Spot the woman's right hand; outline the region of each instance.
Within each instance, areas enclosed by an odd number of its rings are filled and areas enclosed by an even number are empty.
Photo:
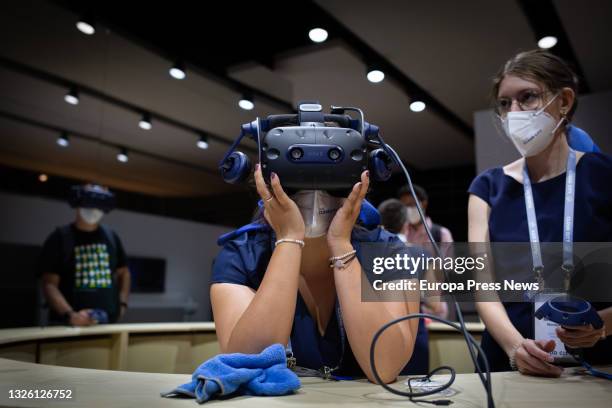
[[[278,175],[272,172],[271,179],[271,185],[272,191],[269,190],[265,183],[261,169],[260,164],[257,164],[256,169],[254,173],[257,191],[263,202],[264,206],[264,216],[267,221],[275,232],[277,240],[285,238],[303,240],[305,233],[305,227],[303,219],[299,209],[295,202],[289,198],[282,188]]]
[[[78,312],[74,311],[70,314],[69,322],[71,326],[89,326],[97,323],[97,321],[93,320],[89,313],[92,309],[82,309]]]
[[[514,359],[517,368],[523,374],[539,376],[555,377],[559,377],[563,371],[562,368],[551,364],[555,359],[549,353],[554,350],[555,346],[554,340],[541,340],[523,339],[521,343],[510,353],[509,357],[512,358],[513,353]]]

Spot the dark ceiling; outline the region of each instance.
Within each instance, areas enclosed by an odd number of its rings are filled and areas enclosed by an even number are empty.
[[[299,99],[319,99],[324,105],[347,104],[363,107],[369,120],[381,126],[387,139],[410,166],[421,171],[474,165],[473,112],[489,108],[490,78],[505,60],[518,51],[533,48],[541,35],[556,35],[560,42],[551,50],[570,61],[582,75],[583,91],[598,92],[612,89],[612,49],[609,45],[612,2],[601,0],[579,3],[571,0],[457,1],[336,0],[243,2],[234,1],[216,2],[213,8],[206,2],[163,2],[11,0],[0,4],[0,77],[5,85],[0,103],[0,130],[14,139],[0,148],[0,163],[70,176],[101,174],[104,182],[144,193],[195,196],[241,191],[223,184],[215,174],[218,161],[236,135],[240,124],[259,116],[290,111]],[[69,148],[58,152],[54,140],[62,129],[84,137]],[[99,30],[92,36],[83,35],[73,26],[80,16],[93,17]],[[63,94],[75,83],[82,89],[82,103],[76,108],[62,103]],[[168,67],[178,59],[187,66],[187,79],[178,82],[168,76]],[[381,84],[370,84],[364,79],[367,66],[381,67],[387,76]],[[331,35],[324,44],[313,44],[308,37],[309,28],[324,27]],[[242,93],[255,97],[255,111],[241,111],[235,103]],[[144,112],[152,114],[154,126],[148,133],[133,126]],[[115,163],[115,149],[126,148],[133,153],[128,167]],[[200,134],[210,135],[210,148],[203,152],[193,147]],[[427,109],[420,113],[411,112],[407,106],[416,99],[426,102]]]

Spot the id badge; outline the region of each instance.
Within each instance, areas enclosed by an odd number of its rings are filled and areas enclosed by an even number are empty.
[[[577,362],[573,356],[566,351],[564,343],[560,340],[556,334],[556,328],[561,326],[559,324],[545,319],[538,319],[534,317],[534,340],[555,340],[555,349],[549,353],[554,359],[554,364],[562,364],[575,363]],[[540,293],[535,296],[534,303],[534,311],[537,310],[549,300],[558,296],[564,295],[561,293],[554,293]]]

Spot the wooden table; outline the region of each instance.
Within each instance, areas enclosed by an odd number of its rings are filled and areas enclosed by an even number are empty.
[[[0,405],[38,407],[130,407],[197,407],[197,403],[191,399],[162,399],[158,394],[190,380],[190,375],[125,372],[52,366],[5,359],[0,359]],[[610,408],[612,399],[612,385],[605,380],[574,374],[568,369],[562,378],[551,379],[523,376],[515,372],[493,373],[493,391],[497,407],[561,407]],[[302,381],[302,388],[294,395],[279,397],[239,397],[229,400],[207,402],[206,406],[259,408],[344,406],[349,407],[397,407],[414,406],[408,400],[391,394],[379,387],[364,380],[336,382],[307,378]],[[484,391],[475,374],[459,374],[453,387],[458,393],[451,398],[454,402],[453,407],[486,407]],[[52,389],[71,388],[74,393],[74,400],[8,400],[7,390],[11,388],[28,389]]]
[[[17,328],[0,330],[0,358],[8,358],[22,361],[82,368],[111,369],[144,372],[173,373],[190,373],[202,362],[218,353],[219,349],[213,322],[153,323],[99,325],[83,328],[63,326]],[[429,326],[430,364],[432,368],[442,365],[451,365],[460,373],[473,373],[473,367],[462,334],[441,323],[433,322]],[[484,328],[483,323],[467,323],[468,330],[478,341]]]
[[[0,330],[0,357],[29,362],[72,367],[165,373],[190,373],[202,362],[220,352],[213,322],[190,322],[182,323],[105,324],[86,327],[76,327],[60,326],[18,328]]]

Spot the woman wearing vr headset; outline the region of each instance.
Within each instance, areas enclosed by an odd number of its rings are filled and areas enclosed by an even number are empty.
[[[289,344],[297,365],[335,376],[366,376],[372,381],[376,381],[370,369],[369,355],[372,338],[378,328],[395,317],[418,312],[419,301],[362,302],[362,271],[357,250],[362,242],[399,242],[398,238],[379,228],[370,231],[355,225],[370,182],[368,170],[361,173],[361,181],[355,184],[347,198],[339,198],[319,190],[300,191],[290,196],[283,190],[281,176],[272,173],[268,187],[258,164],[254,174],[258,194],[261,198],[266,228],[248,232],[225,244],[214,265],[211,289],[211,297],[219,341],[223,352],[257,353],[273,343]],[[393,382],[410,359],[417,332],[417,320],[395,326],[382,336],[376,353],[377,371],[384,382]]]
[[[493,93],[496,111],[506,135],[514,144],[522,158],[504,166],[486,170],[475,179],[469,189],[469,242],[543,242],[564,242],[566,237],[571,242],[612,242],[612,157],[599,153],[574,151],[568,144],[568,126],[576,109],[578,84],[577,77],[563,60],[543,49],[518,54],[506,63],[494,79]],[[507,303],[495,302],[479,302],[476,307],[487,328],[481,343],[493,371],[517,370],[524,374],[551,376],[560,376],[563,370],[553,363],[551,353],[555,347],[555,339],[534,339],[534,304],[526,302]],[[612,325],[612,303],[593,303],[604,323],[603,329],[594,329],[592,325],[573,327],[558,327],[555,333],[566,347],[584,349],[584,359],[590,363],[612,363],[612,342],[609,336]],[[527,256],[521,265],[527,270],[541,266],[536,257]],[[557,252],[554,259],[561,263],[561,255]],[[526,271],[514,270],[518,275]]]

